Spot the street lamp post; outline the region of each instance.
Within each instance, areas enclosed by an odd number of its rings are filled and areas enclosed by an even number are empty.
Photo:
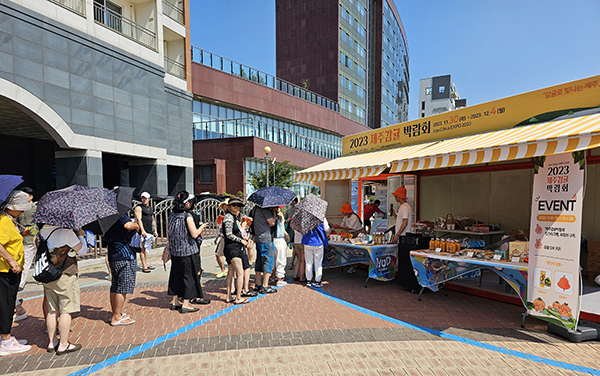
[[[269,146],[265,146],[263,150],[264,150],[265,154],[266,175],[266,186],[269,187],[269,164],[270,160],[269,159],[269,155],[271,151],[271,149]]]
[[[274,158],[272,162],[273,166],[273,186],[274,186],[278,185],[276,183],[276,168],[275,164],[276,158]]]

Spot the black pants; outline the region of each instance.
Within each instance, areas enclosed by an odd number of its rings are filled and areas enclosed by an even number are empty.
[[[5,335],[10,334],[12,325],[16,299],[18,291],[19,281],[20,283],[21,273],[16,274],[11,271],[5,272],[0,272],[0,334]]]
[[[168,295],[171,296],[175,295],[184,299],[191,299],[199,297],[203,297],[202,290],[199,277],[197,273],[199,269],[198,260],[194,255],[182,257],[172,256],[171,259],[171,268],[168,285]]]

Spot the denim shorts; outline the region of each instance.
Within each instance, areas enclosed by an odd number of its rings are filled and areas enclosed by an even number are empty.
[[[256,258],[255,271],[258,272],[271,273],[273,268],[274,262],[274,246],[272,242],[270,243],[256,243],[257,254]]]

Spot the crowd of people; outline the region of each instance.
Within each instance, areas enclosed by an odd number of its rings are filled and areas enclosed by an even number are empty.
[[[44,296],[42,307],[48,335],[47,351],[59,355],[79,350],[83,346],[69,342],[72,314],[80,311],[80,291],[78,281],[77,255],[86,255],[88,246],[82,230],[34,223],[33,219],[36,208],[33,202],[34,192],[29,187],[12,193],[6,200],[0,214],[0,356],[28,351],[31,347],[26,340],[18,340],[10,335],[13,323],[26,315],[17,296],[19,289],[23,288],[39,244],[44,241],[49,251],[50,260],[62,273],[58,279],[43,284]],[[255,205],[247,217],[242,215],[246,202],[236,197],[232,197],[220,203],[222,220],[217,238],[215,255],[221,270],[218,277],[226,274],[226,303],[247,304],[249,298],[262,294],[276,293],[277,289],[269,285],[270,281],[277,287],[284,286],[288,248],[292,248],[292,264],[295,260],[293,280],[318,288],[322,287],[324,249],[328,246],[327,233],[331,230],[326,217],[304,235],[290,227],[299,199],[294,199],[284,215],[280,207],[266,208]],[[203,232],[207,226],[194,212],[198,198],[186,191],[180,191],[173,201],[173,210],[168,219],[168,245],[163,253],[163,261],[171,260],[167,294],[172,297],[170,308],[183,314],[199,311],[198,304],[211,304],[204,296],[200,279],[202,272],[200,252]],[[107,246],[107,260],[111,277],[109,297],[111,313],[109,322],[110,326],[124,326],[134,324],[136,320],[124,311],[127,295],[133,294],[136,284],[137,258],[132,239],[138,237],[142,273],[155,269],[148,264],[148,253],[157,237],[157,230],[148,192],[141,194],[142,204],[134,208],[135,222],[125,213],[104,234],[104,242]],[[340,209],[344,215],[342,223],[331,227],[358,234],[365,231],[362,222],[348,203]],[[410,225],[410,210],[406,203],[406,191],[403,187],[393,193],[401,205],[394,238],[404,233]],[[254,288],[250,287],[250,269],[253,260],[255,271]],[[371,214],[380,210],[376,207],[370,208]]]

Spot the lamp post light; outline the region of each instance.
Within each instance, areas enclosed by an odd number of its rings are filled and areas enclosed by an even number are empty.
[[[276,167],[275,165],[276,157],[272,160],[273,170],[273,186],[276,186]]]
[[[269,159],[269,155],[271,151],[271,149],[269,146],[265,146],[263,150],[264,150],[265,154],[266,173],[266,186],[269,187],[269,164],[270,160]]]

